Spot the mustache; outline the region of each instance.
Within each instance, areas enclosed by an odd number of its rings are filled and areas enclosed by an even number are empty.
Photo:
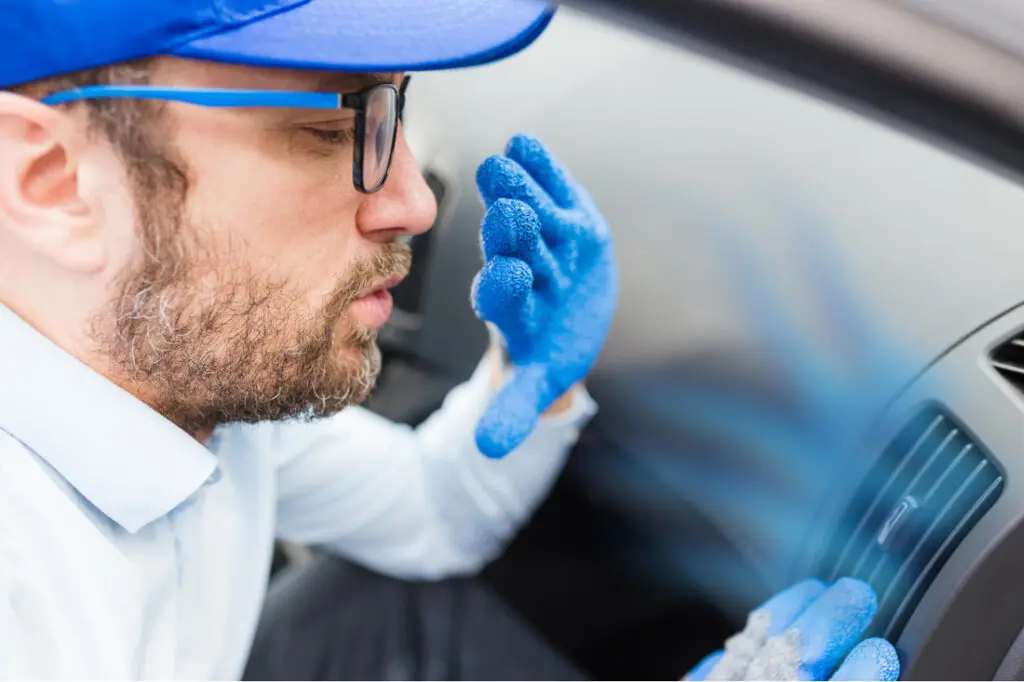
[[[348,276],[339,286],[332,298],[331,308],[342,310],[379,285],[384,280],[407,277],[412,264],[412,248],[403,242],[393,241],[388,243],[373,255],[362,258],[354,263]]]

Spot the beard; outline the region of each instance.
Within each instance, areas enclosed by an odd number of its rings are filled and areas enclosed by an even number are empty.
[[[382,280],[407,274],[411,263],[411,250],[397,241],[383,246],[375,255],[355,262],[320,306],[310,310],[305,293],[290,283],[233,263],[245,262],[202,242],[199,231],[183,220],[183,201],[172,203],[165,201],[140,202],[142,257],[118,279],[119,293],[93,322],[93,336],[119,378],[154,409],[191,434],[203,432],[225,423],[324,418],[365,400],[373,389],[381,368],[380,351],[376,343],[376,331],[358,324],[349,314],[350,305]]]

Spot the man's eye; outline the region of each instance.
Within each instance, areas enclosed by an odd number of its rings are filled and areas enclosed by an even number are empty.
[[[355,136],[355,131],[353,127],[338,129],[324,129],[311,127],[306,129],[319,139],[328,143],[339,145],[353,143]]]

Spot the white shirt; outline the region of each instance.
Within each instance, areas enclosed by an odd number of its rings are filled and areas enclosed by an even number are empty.
[[[264,596],[275,537],[323,546],[363,564],[394,576],[429,579],[474,572],[495,556],[548,491],[580,429],[596,408],[582,391],[568,412],[544,421],[527,443],[503,460],[489,461],[473,445],[474,426],[491,396],[490,377],[483,363],[469,382],[450,393],[442,409],[415,431],[353,407],[325,421],[222,426],[205,446],[39,334],[8,309],[0,306],[0,547],[0,678],[126,679],[229,679],[241,676]]]

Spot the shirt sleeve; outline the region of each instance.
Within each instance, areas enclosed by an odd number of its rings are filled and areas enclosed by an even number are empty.
[[[490,460],[480,453],[473,440],[476,425],[493,394],[488,362],[482,362],[470,380],[449,393],[441,409],[415,430],[392,422],[362,408],[349,408],[331,418],[312,423],[274,424],[269,444],[278,460],[278,535],[284,540],[321,546],[385,574],[408,579],[433,579],[474,573],[495,557],[549,491],[581,429],[597,410],[586,390],[579,388],[568,411],[543,420],[524,444],[502,460]]]

